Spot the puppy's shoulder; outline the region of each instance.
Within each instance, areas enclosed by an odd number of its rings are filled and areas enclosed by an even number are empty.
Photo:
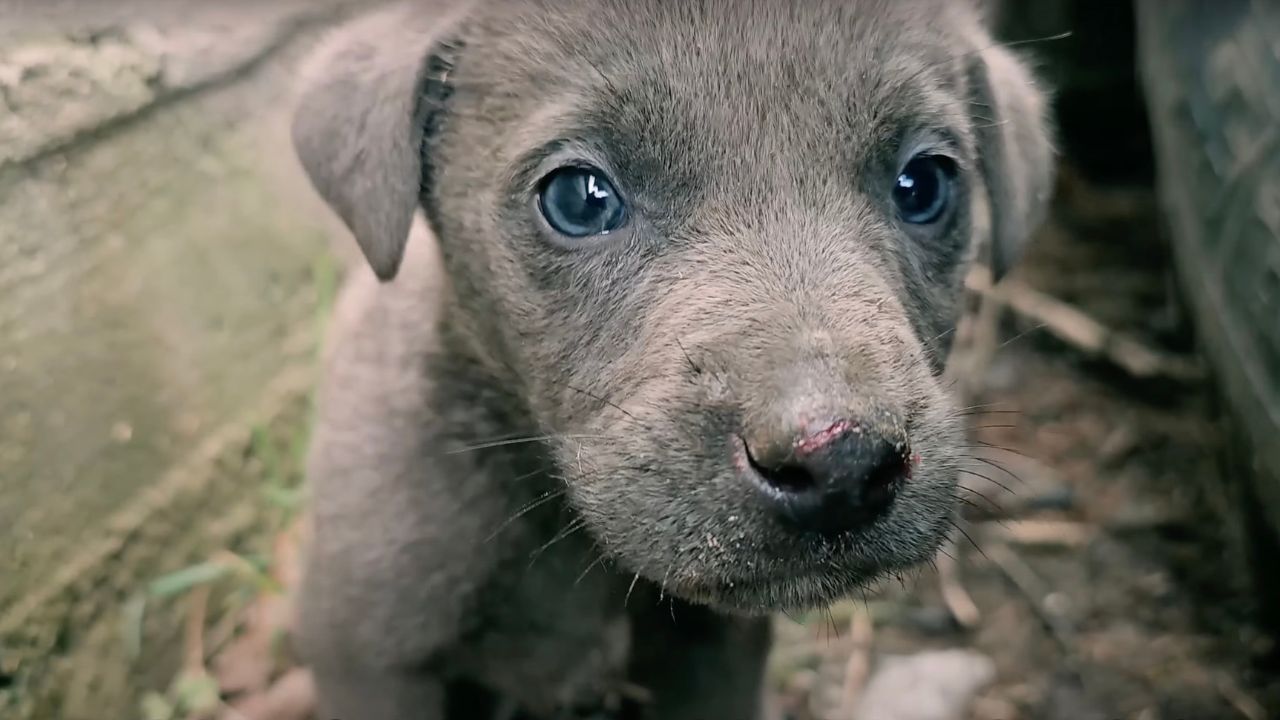
[[[439,350],[438,326],[442,310],[444,279],[435,239],[419,216],[412,228],[401,271],[393,281],[380,282],[364,262],[352,262],[334,306],[323,348],[323,364],[327,375],[342,374],[344,382],[357,378],[362,383],[376,383],[388,378],[387,373],[421,375],[423,359]],[[372,374],[368,378],[350,376],[366,371]],[[404,382],[409,378],[401,378],[393,382]]]

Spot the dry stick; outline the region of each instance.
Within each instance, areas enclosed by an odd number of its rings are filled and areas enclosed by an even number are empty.
[[[850,622],[850,636],[851,652],[845,667],[840,717],[844,720],[857,720],[854,715],[854,708],[859,696],[867,681],[870,671],[870,657],[874,639],[874,623],[870,612],[854,608]]]
[[[1011,278],[992,285],[979,273],[971,273],[966,280],[967,288],[1003,304],[1019,315],[1041,325],[1056,337],[1088,356],[1107,360],[1135,378],[1146,379],[1161,377],[1181,381],[1195,381],[1204,378],[1204,369],[1193,359],[1153,348],[1129,335],[1110,328],[1075,307]]]
[[[206,654],[204,636],[210,590],[210,586],[202,584],[194,588],[188,596],[188,608],[184,630],[184,671],[192,676],[209,676],[205,660]],[[243,720],[242,716],[220,699],[217,702],[217,707],[228,720]]]
[[[1085,523],[1061,520],[1029,519],[1025,520],[1013,520],[1003,523],[999,529],[992,528],[1001,538],[1010,543],[1021,546],[1083,547],[1092,542],[1096,533],[1096,528]]]
[[[205,649],[209,658],[213,658],[223,651],[234,639],[246,620],[246,613],[252,610],[251,601],[249,606],[237,608],[235,612],[227,612],[209,631],[205,644]]]
[[[1006,542],[994,542],[987,547],[987,556],[1024,598],[1030,608],[1059,647],[1069,668],[1074,670],[1076,666],[1074,651],[1074,629],[1066,619],[1046,606],[1044,600],[1050,593],[1050,588],[1028,563]]]
[[[1242,716],[1248,720],[1264,720],[1267,716],[1266,710],[1257,700],[1250,696],[1230,678],[1224,676],[1219,678],[1216,684],[1219,692],[1232,706]]]
[[[1045,630],[1058,647],[1062,659],[1061,666],[1088,697],[1088,688],[1082,668],[1082,664],[1075,651],[1075,629],[1069,621],[1046,604],[1045,599],[1049,596],[1051,588],[1017,552],[1010,544],[1002,542],[989,544],[987,556],[1022,596]]]
[[[959,549],[957,543],[949,541],[952,552],[940,553],[935,562],[941,596],[947,610],[961,627],[967,630],[977,627],[981,620],[981,612],[963,584],[960,565],[956,555]]]
[[[184,630],[184,669],[191,674],[202,674],[206,673],[204,634],[209,594],[209,586],[202,584],[192,589],[188,597],[188,608]]]

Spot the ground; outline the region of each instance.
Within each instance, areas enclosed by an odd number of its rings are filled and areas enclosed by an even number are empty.
[[[811,618],[780,618],[770,679],[793,720],[836,720],[864,707],[854,720],[1058,720],[1266,720],[1280,715],[1280,681],[1267,663],[1276,652],[1250,619],[1260,600],[1248,590],[1231,513],[1233,478],[1223,476],[1221,433],[1211,383],[1184,376],[1135,379],[1105,358],[1090,358],[1033,319],[1013,313],[1003,329],[1003,343],[982,380],[972,412],[976,461],[966,478],[964,535],[936,564]],[[1164,353],[1190,356],[1194,350],[1169,284],[1168,255],[1149,188],[1094,188],[1066,171],[1053,218],[1017,274],[1019,280]],[[271,589],[210,641],[211,631],[198,632],[209,593],[200,586],[193,590],[187,683],[149,698],[149,716],[158,720],[189,716],[202,703],[229,718],[305,719],[311,687],[304,671],[290,670],[281,637],[286,594]],[[878,683],[893,657],[915,657],[938,649],[964,649],[975,655],[941,655],[901,693]],[[939,712],[923,706],[957,666],[978,685],[971,703],[963,688]],[[284,592],[295,577],[293,535],[283,534],[271,569]],[[874,705],[886,698],[899,709]]]

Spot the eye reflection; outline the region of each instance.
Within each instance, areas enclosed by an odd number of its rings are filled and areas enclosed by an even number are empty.
[[[613,185],[599,169],[592,167],[562,167],[550,173],[542,182],[538,207],[549,225],[557,232],[572,238],[580,238],[606,235],[621,228],[626,222],[626,208]]]

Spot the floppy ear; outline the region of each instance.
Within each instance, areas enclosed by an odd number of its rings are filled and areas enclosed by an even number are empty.
[[[1004,46],[985,47],[976,55],[972,73],[980,166],[990,201],[991,245],[989,250],[993,280],[998,280],[1018,258],[1026,242],[1044,218],[1053,191],[1055,151],[1051,140],[1047,98],[1026,66]]]
[[[444,40],[470,2],[453,0],[447,3],[404,3],[366,18],[341,31],[323,45],[312,60],[292,125],[292,139],[297,156],[318,193],[348,226],[377,277],[386,282],[396,276],[423,188],[423,150],[433,115],[440,110],[447,97],[446,79],[454,51]]]

